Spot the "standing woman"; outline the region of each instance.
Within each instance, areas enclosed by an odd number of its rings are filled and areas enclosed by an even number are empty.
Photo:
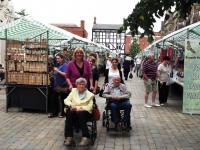
[[[52,84],[53,88],[52,88],[50,97],[49,106],[50,106],[49,111],[50,112],[48,116],[49,118],[56,117],[58,114],[58,117],[62,118],[64,115],[64,100],[68,95],[67,85],[65,77],[67,66],[67,65],[64,60],[64,56],[61,54],[57,54],[56,57],[56,63],[58,66],[59,67],[55,67],[51,68],[53,69],[52,79],[53,77]]]
[[[159,99],[160,105],[165,105],[163,104],[167,103],[169,88],[168,84],[167,86],[166,83],[169,78],[170,69],[168,63],[169,65],[169,57],[167,56],[166,55],[163,59],[163,61],[158,67],[157,73],[158,77],[158,85],[159,95]]]
[[[124,83],[122,76],[122,72],[121,71],[118,67],[118,63],[119,63],[117,58],[112,58],[111,63],[113,64],[111,66],[105,74],[105,79],[104,83],[107,83],[112,84],[113,78],[117,76],[120,76],[121,80],[121,83]]]
[[[66,73],[66,80],[69,86],[70,91],[71,89],[76,87],[75,80],[81,77],[82,77],[86,79],[89,84],[88,83],[87,88],[92,91],[93,90],[92,77],[92,71],[90,63],[86,60],[84,59],[85,55],[84,50],[81,48],[76,48],[74,51],[73,56],[73,60],[71,60],[68,64],[67,70]]]
[[[99,75],[99,71],[98,70],[96,60],[97,62],[97,57],[91,56],[89,58],[90,65],[91,63],[92,71],[93,80],[93,84],[94,90],[93,88],[93,93],[96,94],[98,86]]]

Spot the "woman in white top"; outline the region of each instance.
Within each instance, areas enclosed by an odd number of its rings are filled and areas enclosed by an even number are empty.
[[[111,84],[112,82],[113,77],[120,76],[121,80],[121,83],[125,83],[124,82],[122,78],[122,73],[119,67],[118,68],[118,63],[119,63],[117,58],[112,58],[111,63],[113,64],[111,66],[105,74],[105,79],[104,83],[108,83]]]
[[[167,82],[169,78],[170,68],[168,64],[169,64],[169,58],[170,57],[166,56],[163,58],[163,62],[159,65],[157,70],[158,80],[158,85],[159,95],[159,99],[160,105],[165,105],[163,104],[167,103],[168,94],[169,90],[169,86],[166,85],[166,81]]]

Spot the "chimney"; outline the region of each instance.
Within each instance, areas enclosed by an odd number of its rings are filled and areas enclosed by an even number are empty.
[[[94,17],[94,21],[93,24],[96,24],[96,17]]]
[[[82,20],[80,22],[80,27],[83,29],[85,29],[85,22],[86,21]]]

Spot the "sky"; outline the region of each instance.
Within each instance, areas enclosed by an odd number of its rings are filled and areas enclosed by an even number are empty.
[[[92,28],[94,17],[97,17],[96,22],[100,24],[123,24],[123,18],[126,18],[132,11],[135,6],[140,0],[55,0],[57,1],[51,0],[11,0],[13,7],[14,7],[14,11],[19,11],[23,9],[25,9],[26,14],[27,13],[35,19],[41,21],[45,23],[72,23],[77,25],[80,26],[80,20],[85,20],[85,26],[87,31],[89,35],[90,38],[91,36]],[[160,23],[156,23],[158,24],[155,24],[155,31],[159,31],[160,29]]]

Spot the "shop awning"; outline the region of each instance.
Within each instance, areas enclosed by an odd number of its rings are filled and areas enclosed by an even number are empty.
[[[105,47],[102,44],[102,46],[89,40],[78,36],[69,32],[59,28],[51,25],[45,24],[34,19],[28,16],[27,17],[23,17],[6,25],[0,27],[0,39],[7,39],[14,40],[25,41],[26,39],[30,39],[39,38],[39,35],[46,36],[43,38],[48,38],[49,40],[49,45],[56,45],[61,43],[61,41],[64,41],[70,44],[78,43],[77,47],[78,46],[85,47],[83,46],[92,45],[95,49],[101,48],[105,50],[109,50],[109,49]],[[48,35],[45,34],[48,33]],[[6,33],[7,31],[7,35]]]
[[[165,36],[161,39],[151,44],[151,46],[158,44],[162,46],[167,44],[168,43],[166,42],[171,43],[178,46],[184,47],[185,43],[185,40],[188,39],[200,39],[200,21],[195,23],[178,30],[171,33]]]

